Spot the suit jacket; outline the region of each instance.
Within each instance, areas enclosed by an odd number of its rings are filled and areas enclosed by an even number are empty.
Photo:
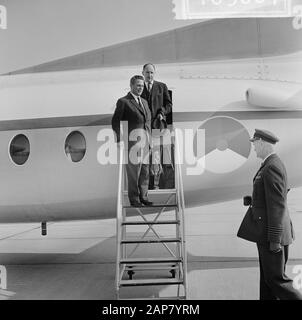
[[[292,241],[294,237],[294,233],[287,206],[287,196],[288,186],[286,169],[279,157],[275,153],[266,159],[256,174],[253,180],[252,206],[250,212],[247,213],[251,215],[249,219],[244,218],[237,235],[243,238],[248,235],[250,241],[261,243],[274,242],[279,243],[282,245],[289,245]],[[254,232],[250,231],[254,228]],[[254,237],[250,237],[252,233]]]
[[[154,120],[160,112],[164,117],[167,115],[172,112],[172,101],[167,87],[164,83],[156,81],[153,81],[153,83],[152,88],[150,94],[145,83],[143,92],[141,96],[148,102],[149,106],[151,112],[152,120]]]
[[[121,140],[120,133],[120,121],[128,121],[128,138],[132,130],[137,129],[144,129],[147,136],[147,141],[150,141],[149,137],[151,133],[151,114],[148,105],[147,101],[142,98],[141,97],[141,101],[144,106],[145,111],[137,102],[130,92],[127,95],[119,99],[116,104],[116,108],[112,118],[112,128],[116,134],[117,143]]]

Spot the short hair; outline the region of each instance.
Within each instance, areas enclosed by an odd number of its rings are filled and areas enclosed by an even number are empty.
[[[144,81],[144,77],[140,75],[134,75],[130,80],[130,85],[134,85],[135,84],[137,80],[140,80]]]
[[[154,69],[155,70],[156,69],[154,64],[150,63],[145,63],[147,64],[144,64],[143,68],[143,72],[147,66],[151,65]]]

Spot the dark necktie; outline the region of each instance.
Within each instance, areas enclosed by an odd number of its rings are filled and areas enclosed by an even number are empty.
[[[152,86],[151,82],[148,82],[148,91],[150,94],[152,87]]]
[[[145,115],[146,117],[146,111],[144,106],[141,101],[140,97],[138,97],[138,103],[141,108],[142,108]]]

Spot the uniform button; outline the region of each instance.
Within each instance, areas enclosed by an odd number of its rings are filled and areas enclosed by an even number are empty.
[[[259,217],[259,220],[261,220],[261,217]]]

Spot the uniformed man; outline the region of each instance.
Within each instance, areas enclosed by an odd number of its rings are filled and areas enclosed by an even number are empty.
[[[279,140],[274,134],[266,130],[262,130],[256,129],[253,138],[249,140],[253,142],[254,148],[257,156],[263,160],[260,168],[256,174],[253,181],[253,192],[251,200],[251,210],[249,210],[240,227],[238,232],[238,236],[247,240],[257,243],[259,257],[260,275],[260,300],[268,300],[287,299],[302,300],[302,296],[298,290],[294,289],[293,282],[285,273],[286,264],[288,259],[289,246],[292,242],[294,238],[294,233],[287,206],[287,198],[288,186],[286,168],[280,159],[274,151],[274,146]]]

